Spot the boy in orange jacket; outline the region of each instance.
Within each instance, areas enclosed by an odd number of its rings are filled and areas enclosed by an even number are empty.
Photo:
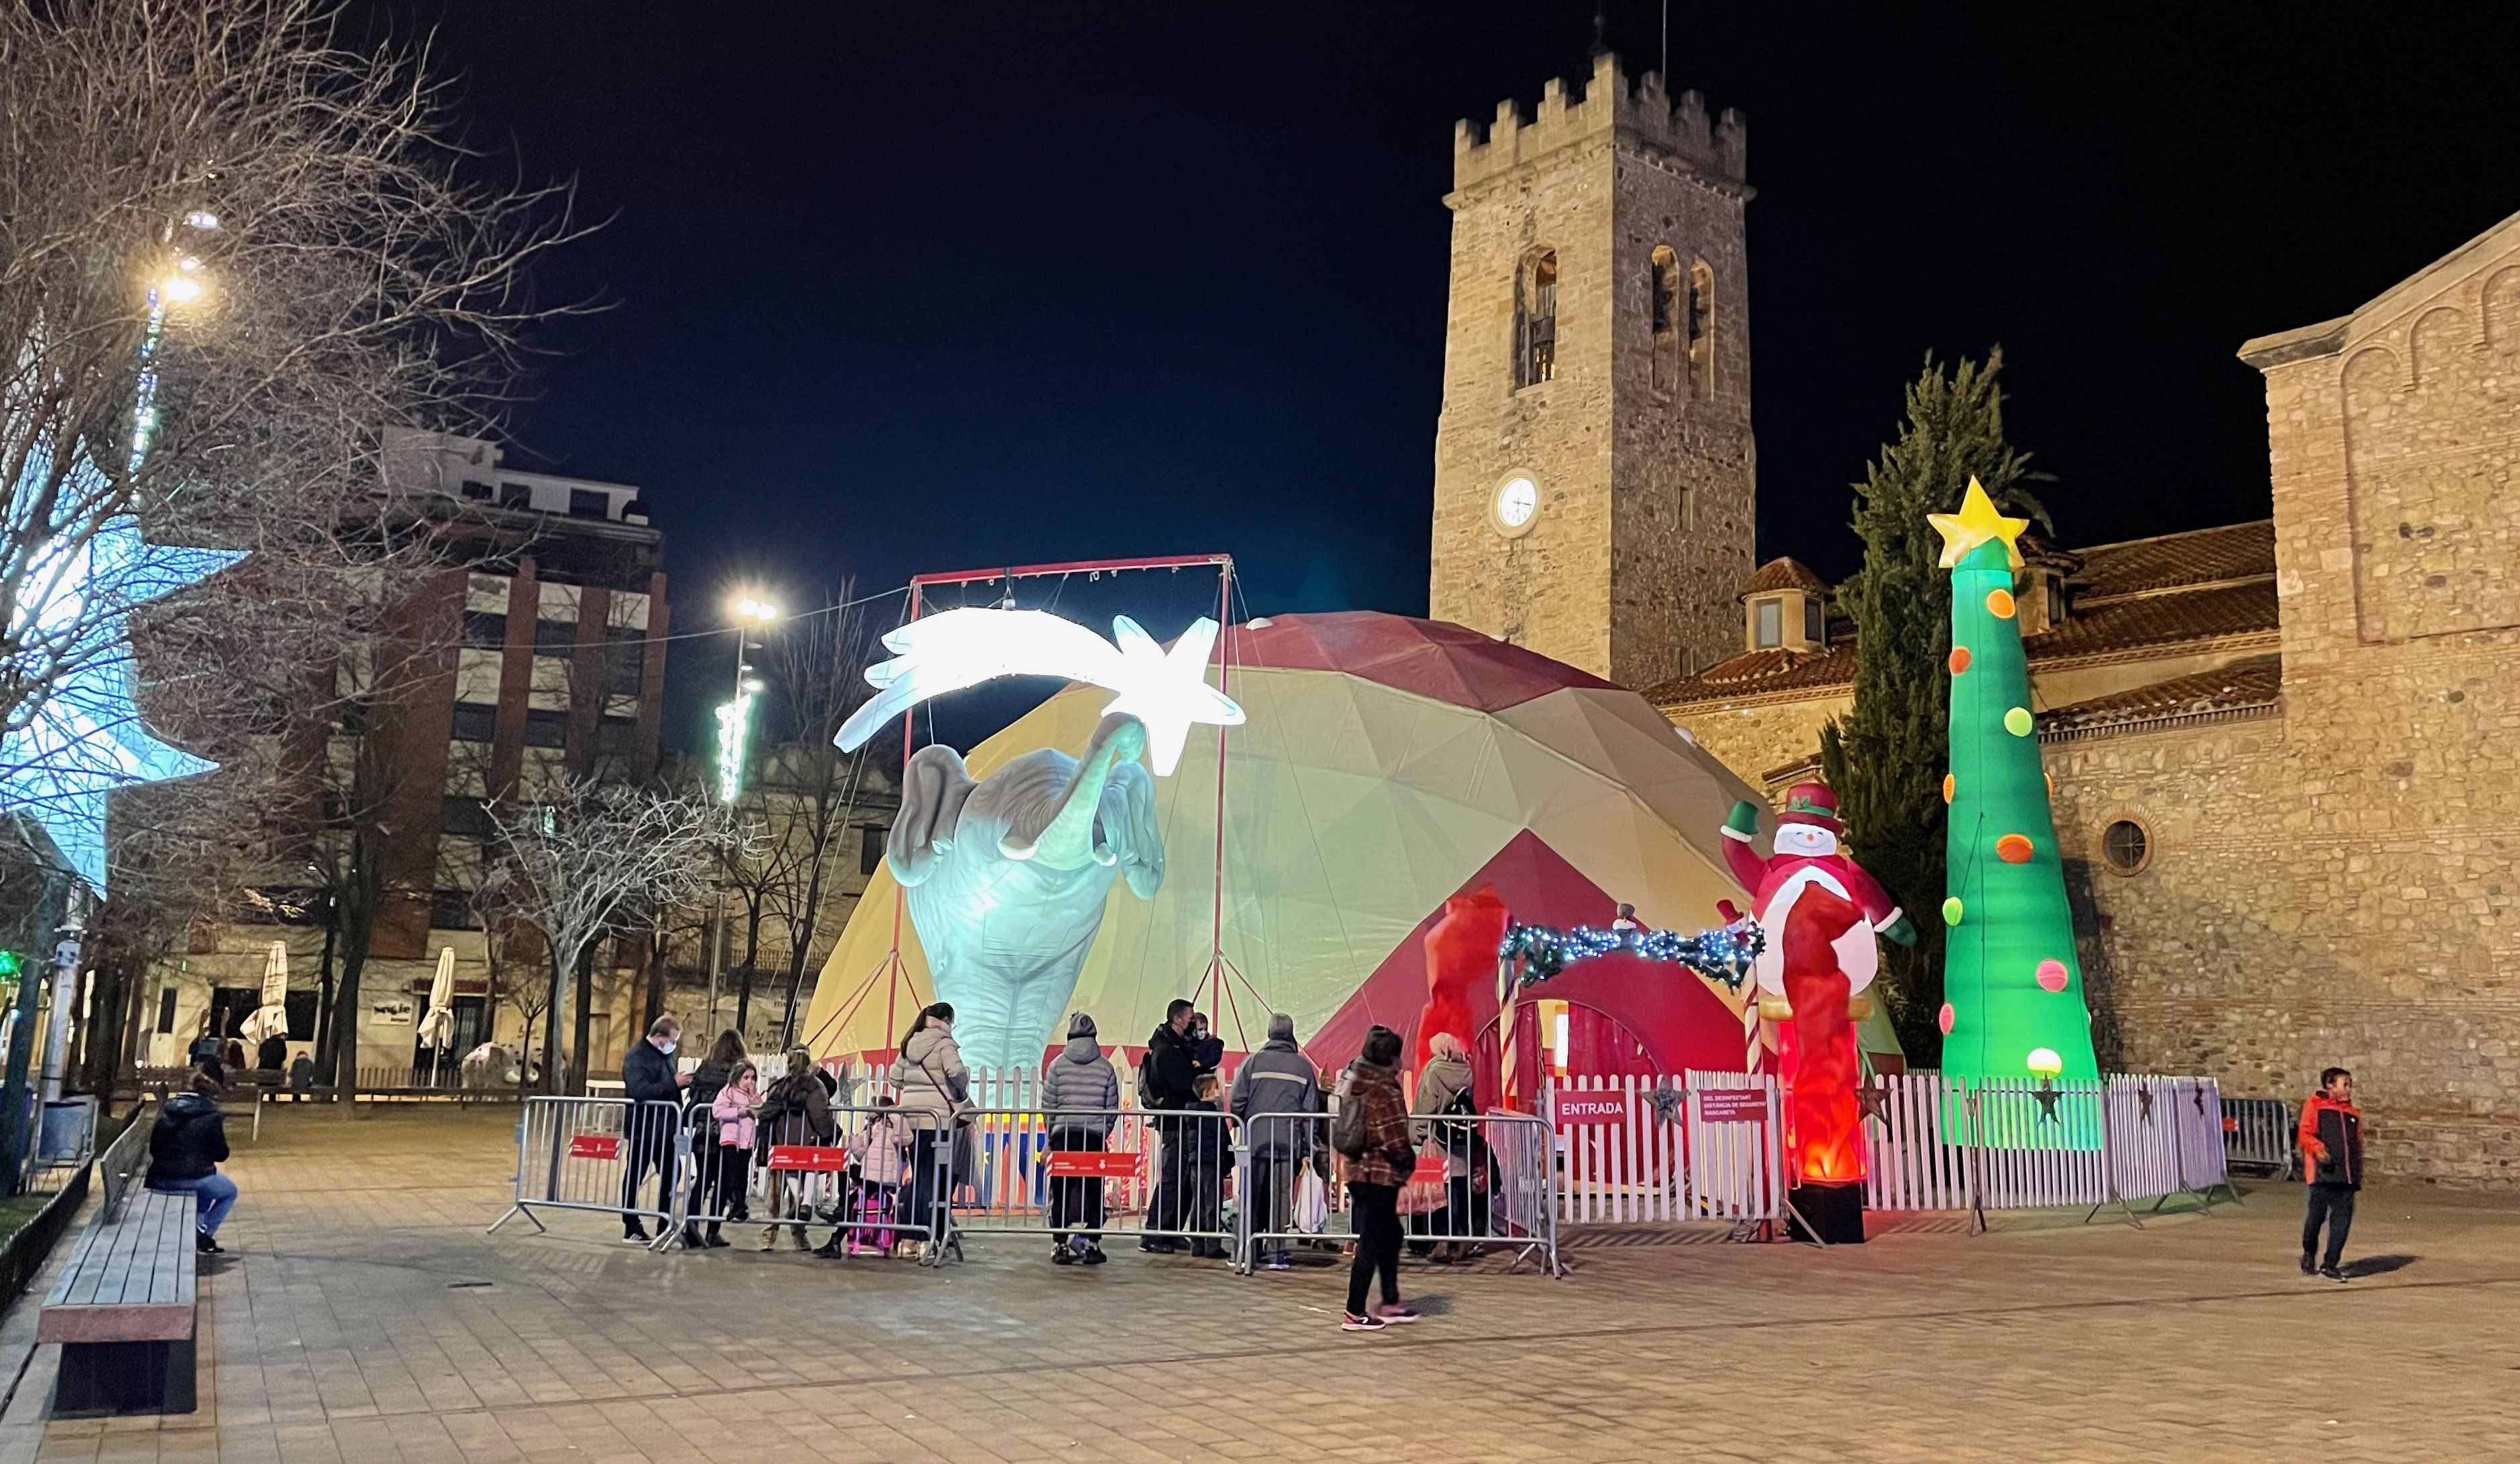
[[[2316,1274],[2340,1282],[2346,1279],[2340,1269],[2341,1255],[2351,1226],[2364,1164],[2359,1110],[2352,1105],[2352,1073],[2332,1066],[2321,1073],[2319,1089],[2302,1105],[2297,1135],[2305,1157],[2307,1197],[2300,1264],[2303,1274]],[[2328,1233],[2323,1262],[2317,1258],[2322,1220]]]

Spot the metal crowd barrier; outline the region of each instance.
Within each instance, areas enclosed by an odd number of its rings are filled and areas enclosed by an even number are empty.
[[[688,1191],[683,1179],[691,1160],[681,1105],[670,1101],[551,1096],[526,1098],[518,1125],[518,1161],[512,1208],[488,1228],[493,1232],[520,1214],[540,1231],[546,1228],[534,1211],[546,1208],[612,1214],[628,1223],[653,1219],[659,1226],[651,1248],[660,1248],[679,1237]]]
[[[2222,1139],[2228,1166],[2258,1170],[2272,1177],[2290,1177],[2297,1170],[2297,1157],[2294,1115],[2290,1104],[2279,1098],[2235,1098],[2222,1097]]]
[[[719,1143],[719,1128],[708,1109],[693,1107],[686,1128],[693,1159],[684,1223],[688,1226],[764,1223],[766,1242],[783,1226],[799,1235],[810,1227],[828,1228],[844,1255],[891,1256],[914,1246],[922,1264],[933,1265],[959,1247],[947,1199],[972,1167],[968,1144],[933,1114],[885,1104],[831,1106],[831,1131],[816,1133],[805,1114],[788,1114],[755,1127],[755,1144],[736,1150]],[[754,1217],[749,1204],[758,1195],[764,1213]]]
[[[1553,1147],[1548,1123],[1538,1116],[1496,1111],[1475,1115],[1439,1115],[1412,1119],[1418,1163],[1398,1201],[1408,1253],[1421,1259],[1469,1260],[1492,1250],[1512,1250],[1508,1272],[1537,1255],[1548,1274],[1562,1274],[1557,1248]],[[1237,1185],[1238,1269],[1290,1260],[1295,1247],[1317,1243],[1342,1248],[1354,1238],[1346,1162],[1328,1148],[1329,1115],[1253,1115],[1244,1168]]]
[[[1072,1247],[1098,1246],[1103,1237],[1134,1239],[1161,1248],[1188,1243],[1195,1254],[1225,1259],[1237,1237],[1234,1203],[1241,1194],[1242,1134],[1233,1115],[1212,1111],[1066,1110],[1054,1114],[1038,1109],[993,1108],[979,1110],[965,1128],[975,1164],[958,1176],[953,1223],[960,1234],[1036,1234]]]

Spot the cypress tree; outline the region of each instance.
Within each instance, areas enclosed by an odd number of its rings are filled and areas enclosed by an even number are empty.
[[[1916,924],[1915,947],[1884,946],[1877,987],[1911,1064],[1929,1067],[1939,1062],[1944,924],[1935,914],[1945,895],[1946,812],[1941,785],[1947,767],[1951,585],[1938,562],[1943,542],[1925,515],[1957,510],[1972,475],[2002,508],[2049,528],[2048,513],[2026,488],[2028,456],[2011,448],[2003,431],[2000,347],[1981,364],[1964,358],[1948,371],[1928,353],[1921,376],[1906,390],[1906,423],[1855,485],[1853,528],[1866,546],[1862,568],[1836,592],[1857,632],[1857,663],[1852,711],[1822,729],[1822,775],[1839,799],[1848,852],[1883,884]]]

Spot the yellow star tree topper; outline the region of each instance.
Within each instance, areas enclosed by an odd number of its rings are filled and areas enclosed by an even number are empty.
[[[1939,563],[1943,569],[1955,568],[1971,550],[1990,541],[2001,540],[2005,547],[2012,569],[2019,570],[2024,562],[2016,542],[2018,535],[2029,527],[2029,519],[2002,516],[1976,477],[1971,475],[1958,514],[1928,513],[1929,523],[1944,537],[1945,545]]]

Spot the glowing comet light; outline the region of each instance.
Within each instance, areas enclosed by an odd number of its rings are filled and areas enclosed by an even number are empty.
[[[755,697],[748,685],[734,699],[715,708],[714,713],[718,726],[718,770],[721,802],[733,804],[741,795],[749,731],[750,708]]]
[[[912,621],[882,638],[894,657],[869,668],[865,678],[878,692],[852,715],[833,739],[842,751],[855,751],[880,727],[932,697],[1008,676],[1038,675],[1090,684],[1117,693],[1103,710],[1137,717],[1147,728],[1148,766],[1158,777],[1174,773],[1192,725],[1236,726],[1246,720],[1241,706],[1205,681],[1206,665],[1220,627],[1205,616],[1192,623],[1168,653],[1129,616],[1114,617],[1112,642],[1070,620],[1041,611],[968,606]]]
[[[242,553],[145,544],[136,518],[122,514],[97,522],[57,524],[53,546],[34,550],[25,582],[39,591],[18,605],[10,627],[12,643],[28,648],[0,670],[51,683],[47,696],[0,737],[0,805],[29,813],[44,828],[75,873],[100,895],[107,890],[106,820],[108,795],[116,788],[204,773],[216,766],[157,739],[143,726],[132,701],[138,672],[128,639],[128,618],[135,608],[212,575],[245,557]],[[95,503],[106,494],[101,472],[83,459],[71,467],[62,503]],[[22,470],[21,483],[41,483],[50,473],[50,454],[38,448]],[[22,506],[39,495],[23,490],[9,501]]]

